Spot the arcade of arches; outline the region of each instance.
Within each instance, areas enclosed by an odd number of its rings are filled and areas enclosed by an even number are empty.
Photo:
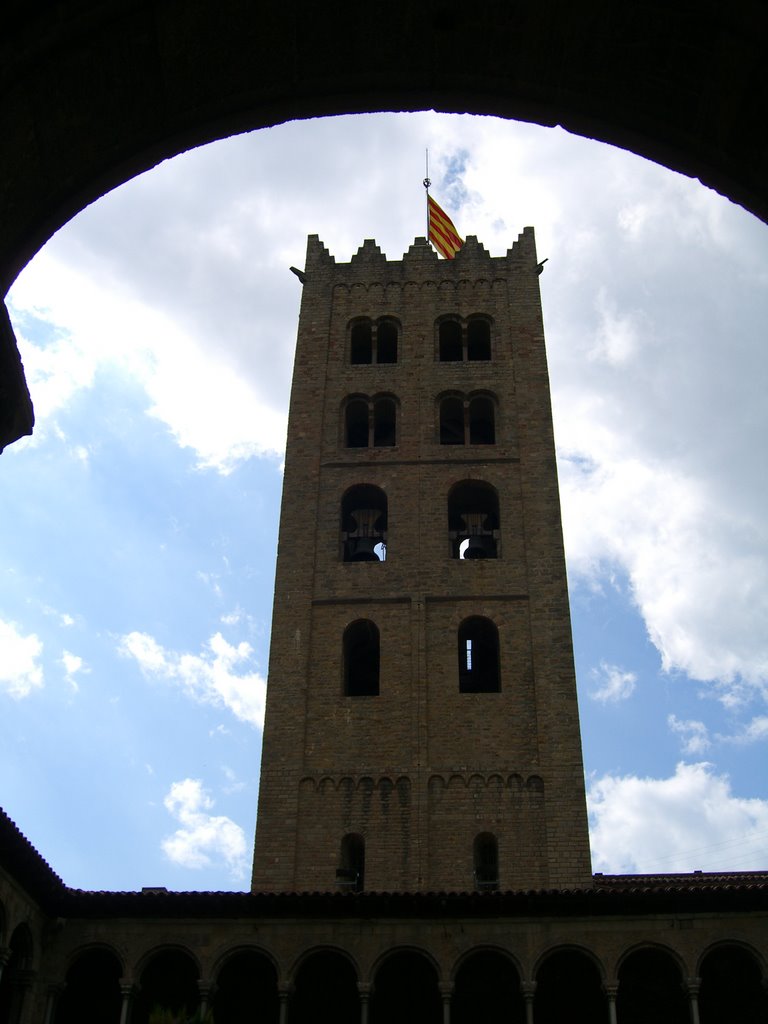
[[[169,944],[140,955],[136,963],[126,966],[124,949],[95,943],[70,952],[61,981],[46,988],[46,1024],[151,1024],[162,1021],[206,1020],[226,1024],[256,1020],[266,1024],[377,1024],[398,1020],[405,1024],[553,1024],[568,1019],[619,1024],[757,1024],[768,1019],[763,957],[746,943],[715,942],[688,962],[667,945],[649,944],[621,950],[610,967],[587,947],[574,944],[548,948],[526,963],[511,949],[487,942],[461,951],[398,945],[377,955],[362,947],[315,946],[290,959],[258,944],[229,945],[223,955],[210,952],[203,965],[200,951]],[[22,926],[11,937],[0,987],[0,1020],[4,1024],[41,1018],[20,1016],[35,972],[30,938]]]

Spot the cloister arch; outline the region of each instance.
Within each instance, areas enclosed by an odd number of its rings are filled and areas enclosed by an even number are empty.
[[[702,7],[692,23],[687,7],[670,8],[663,19],[647,18],[647,6],[636,0],[617,5],[601,0],[563,6],[555,18],[549,8],[513,5],[478,13],[451,0],[415,6],[404,0],[387,5],[386,14],[360,4],[334,17],[308,0],[289,5],[229,0],[213,6],[202,0],[163,5],[127,0],[116,8],[87,0],[69,20],[61,3],[10,6],[1,47],[4,86],[0,115],[4,144],[0,158],[0,282],[3,294],[29,259],[62,224],[105,192],[183,150],[234,134],[295,119],[332,114],[417,109],[486,114],[550,125],[625,148],[704,182],[763,218],[768,218],[768,136],[755,128],[765,123],[768,87],[762,67],[768,10],[747,0]],[[9,319],[0,319],[0,372],[9,401],[0,423],[0,447],[31,431],[33,415]],[[369,60],[371,38],[384,59]]]

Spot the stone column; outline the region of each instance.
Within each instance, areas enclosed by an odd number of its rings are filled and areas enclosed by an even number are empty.
[[[360,1024],[368,1024],[369,1004],[372,988],[371,983],[358,982],[357,985],[360,1001]]]
[[[214,991],[214,986],[209,982],[200,978],[197,983],[200,996],[199,1011],[200,1020],[204,1020],[209,1007],[209,1003]]]
[[[609,1024],[617,1024],[616,998],[618,989],[618,983],[613,983],[611,984],[604,984],[603,989],[606,995],[609,1013]]]
[[[38,973],[34,970],[19,969],[11,974],[11,987],[10,1006],[8,1020],[20,1024],[24,1021],[24,1008],[27,992],[32,986]]]
[[[65,987],[62,983],[48,986],[47,991],[44,1024],[53,1024],[54,1016],[58,997]]]
[[[120,990],[122,999],[120,1019],[120,1024],[128,1024],[131,998],[133,993],[133,984],[129,983],[121,983]]]
[[[278,989],[279,1005],[279,1024],[287,1024],[288,1014],[288,1006],[290,994],[290,987],[281,987]]]
[[[700,1024],[698,997],[701,981],[698,977],[688,979],[685,985],[688,995],[690,1003],[690,1014],[691,1024]]]
[[[438,987],[441,995],[443,1010],[443,1015],[442,1020],[443,1024],[450,1024],[450,1020],[451,998],[453,990],[453,986],[452,983],[440,983]]]
[[[9,962],[11,955],[11,951],[10,947],[0,947],[0,981],[2,978],[4,968]]]
[[[536,988],[536,981],[521,982],[521,990],[525,1004],[526,1024],[534,1024],[534,999]]]

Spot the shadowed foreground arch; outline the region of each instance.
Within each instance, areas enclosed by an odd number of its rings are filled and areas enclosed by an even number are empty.
[[[358,4],[334,13],[314,2],[171,0],[167,2],[81,0],[74,17],[64,0],[38,4],[8,0],[0,45],[0,132],[0,284],[4,293],[28,260],[63,223],[106,191],[183,150],[230,135],[295,119],[328,114],[421,109],[486,114],[550,125],[626,148],[704,182],[764,219],[768,218],[768,77],[764,73],[768,8],[751,0],[696,4],[665,5],[663,17],[650,17],[642,0],[583,0],[579,3],[505,4],[475,8],[450,0],[395,0],[385,6]],[[0,448],[32,430],[33,415],[10,323],[6,316],[0,322]]]

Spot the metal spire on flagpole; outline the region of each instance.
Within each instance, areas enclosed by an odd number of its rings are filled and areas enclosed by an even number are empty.
[[[427,201],[427,240],[429,245],[429,237],[430,233],[429,226],[429,190],[431,183],[429,176],[429,152],[427,147],[426,152],[426,175],[423,182],[426,191]]]

